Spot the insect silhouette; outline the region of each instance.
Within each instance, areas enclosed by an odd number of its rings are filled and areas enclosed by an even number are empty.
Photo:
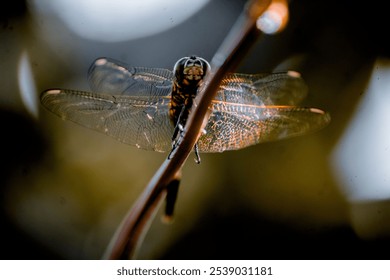
[[[44,107],[62,118],[106,134],[122,142],[142,149],[163,152],[172,151],[178,136],[183,130],[198,90],[202,86],[205,76],[210,69],[209,63],[205,59],[195,56],[189,56],[178,60],[172,70],[157,68],[134,67],[110,58],[99,58],[91,66],[88,72],[88,80],[92,92],[64,89],[51,89],[42,93],[41,100]],[[210,115],[207,123],[194,148],[199,162],[198,152],[219,152],[241,149],[258,143],[276,140],[304,134],[318,130],[328,124],[330,120],[329,114],[319,109],[296,106],[307,96],[308,88],[297,72],[289,71],[283,73],[261,74],[243,74],[235,73],[227,74],[220,82],[219,88],[209,107]]]

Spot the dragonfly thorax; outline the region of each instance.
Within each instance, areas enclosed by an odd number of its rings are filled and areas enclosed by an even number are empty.
[[[169,114],[171,120],[175,126],[180,122],[180,125],[184,126],[194,99],[197,93],[199,88],[202,84],[205,76],[210,69],[210,65],[205,59],[194,56],[182,58],[176,62],[173,70],[174,72],[174,78],[172,86],[171,102]]]

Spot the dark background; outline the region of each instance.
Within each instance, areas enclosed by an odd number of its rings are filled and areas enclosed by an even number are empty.
[[[379,1],[366,2],[344,1],[339,2],[299,0],[290,2],[290,21],[286,30],[278,35],[264,37],[256,43],[239,67],[238,72],[253,73],[293,67],[302,73],[311,90],[305,104],[330,111],[332,118],[331,125],[318,133],[289,140],[259,145],[241,151],[202,156],[203,163],[198,167],[190,159],[185,166],[174,225],[163,225],[156,217],[140,251],[139,258],[178,259],[376,259],[387,258],[382,252],[389,244],[389,208],[387,196],[377,201],[350,201],[339,181],[335,178],[330,156],[347,127],[370,80],[370,74],[378,58],[387,61],[389,54],[387,12]],[[2,163],[0,177],[0,226],[2,246],[1,259],[95,259],[100,257],[118,223],[163,160],[165,155],[137,150],[72,124],[65,123],[39,107],[39,118],[33,118],[24,107],[18,93],[17,68],[19,58],[25,49],[29,54],[38,93],[50,87],[66,87],[87,89],[86,72],[90,63],[98,56],[108,56],[139,66],[170,68],[181,57],[194,53],[210,60],[240,12],[245,1],[212,0],[204,8],[181,24],[159,34],[117,43],[97,42],[79,37],[59,24],[58,36],[62,43],[54,43],[58,38],[43,38],[36,30],[45,19],[34,18],[29,9],[29,1],[7,1],[8,9],[1,9],[0,52],[1,77],[0,100]]]

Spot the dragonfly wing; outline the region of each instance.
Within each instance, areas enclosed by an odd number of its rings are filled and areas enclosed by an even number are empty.
[[[64,119],[69,120],[84,126],[106,134],[124,143],[132,145],[147,150],[152,150],[162,152],[171,150],[171,138],[173,134],[173,127],[168,117],[169,103],[169,99],[165,97],[134,97],[123,95],[107,95],[73,90],[59,89],[53,89],[44,92],[41,97],[42,104],[49,110]]]
[[[290,106],[256,106],[219,102],[213,101],[211,106],[212,112],[205,128],[206,133],[199,138],[198,144],[200,152],[222,152],[226,150],[236,150],[250,146],[258,143],[277,140],[304,134],[318,130],[328,124],[330,120],[330,115],[319,109]]]
[[[292,106],[298,104],[307,96],[308,88],[304,81],[297,72],[289,71],[290,72],[266,74],[259,74],[251,75],[247,74],[231,73],[225,76],[220,85],[220,90],[218,91],[215,100],[245,104],[249,104],[261,106],[266,105],[288,105]]]
[[[165,96],[170,95],[172,86],[173,73],[167,69],[138,67],[134,67],[122,62],[117,61],[109,58],[98,58],[90,67],[88,73],[88,80],[92,91],[97,93],[130,95],[145,96],[154,95]]]

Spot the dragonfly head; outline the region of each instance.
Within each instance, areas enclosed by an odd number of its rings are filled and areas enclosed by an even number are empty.
[[[186,86],[190,85],[199,86],[206,74],[210,69],[209,63],[204,59],[200,57],[194,56],[184,57],[177,61],[174,67],[174,72],[177,82],[181,84]]]

